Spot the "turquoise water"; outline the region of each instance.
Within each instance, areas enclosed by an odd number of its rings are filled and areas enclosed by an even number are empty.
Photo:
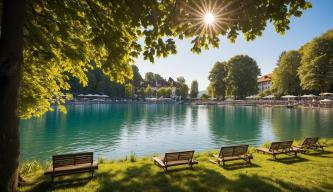
[[[66,153],[86,151],[93,151],[96,157],[102,156],[109,159],[123,158],[127,155],[134,153],[139,156],[174,151],[193,149],[197,151],[218,148],[224,145],[243,144],[259,145],[265,141],[297,139],[302,139],[309,136],[333,137],[333,110],[327,109],[298,109],[250,107],[216,106],[196,106],[169,104],[96,104],[92,105],[82,105],[68,106],[68,111],[66,115],[56,111],[48,113],[41,118],[21,121],[20,126],[21,148],[21,160],[28,160],[37,159],[42,161],[51,159],[51,155]]]

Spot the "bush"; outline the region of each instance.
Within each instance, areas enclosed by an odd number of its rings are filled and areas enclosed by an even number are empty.
[[[134,152],[130,154],[130,162],[136,162],[137,161],[137,157],[135,153]]]
[[[28,161],[24,162],[19,165],[19,174],[22,175],[26,175],[30,174],[39,170],[42,170],[43,168],[39,161],[35,160],[31,161]]]

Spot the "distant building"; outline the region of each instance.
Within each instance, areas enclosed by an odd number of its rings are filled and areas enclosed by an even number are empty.
[[[258,92],[262,92],[266,90],[271,88],[272,84],[272,74],[270,73],[271,74],[267,74],[262,76],[257,79],[258,88]]]

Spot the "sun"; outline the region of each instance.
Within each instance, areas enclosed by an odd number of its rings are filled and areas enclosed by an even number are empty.
[[[206,14],[205,12],[204,18],[204,22],[208,25],[212,25],[214,23],[215,19],[215,17],[213,13],[209,12],[207,12]]]
[[[213,37],[219,34],[224,33],[229,29],[229,25],[236,20],[237,15],[241,12],[241,8],[236,8],[235,1],[208,0],[189,0],[190,3],[184,7],[182,14],[179,16],[180,20],[179,25],[183,27],[187,32],[198,34],[202,36],[209,35],[207,36]]]

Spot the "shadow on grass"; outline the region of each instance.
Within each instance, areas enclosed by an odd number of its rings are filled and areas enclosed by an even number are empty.
[[[290,156],[286,157],[282,157],[284,158],[278,157],[278,158],[274,160],[275,159],[267,159],[270,161],[277,162],[285,164],[291,164],[304,162],[309,161],[308,159],[297,156]]]
[[[52,184],[50,180],[42,182],[35,186],[31,191],[48,191],[58,189],[66,189],[70,191],[82,190],[77,187],[84,187],[84,191],[153,191],[173,191],[177,192],[190,191],[209,191],[213,192],[222,191],[238,191],[242,192],[273,191],[323,191],[323,189],[332,189],[332,184],[326,184],[317,188],[308,188],[281,180],[274,180],[270,178],[256,175],[251,175],[239,174],[236,179],[230,179],[225,177],[218,166],[211,168],[199,166],[194,168],[193,170],[186,167],[173,169],[165,175],[162,169],[157,169],[151,164],[139,164],[141,165],[129,166],[125,169],[113,170],[115,169],[103,170],[99,171],[91,181],[94,184],[90,184],[89,179],[64,180],[58,181],[52,186]]]
[[[315,150],[313,150],[308,152],[303,154],[305,155],[316,156],[326,158],[332,158],[332,156],[328,156],[328,155],[333,154],[333,152],[329,151]]]
[[[50,178],[45,178],[45,175],[44,177],[44,181],[36,185],[31,191],[33,192],[37,192],[54,190],[59,189],[74,188],[86,185],[92,178],[88,177],[90,178],[84,177],[86,178],[79,177],[75,177],[68,179],[61,178],[61,180],[54,179],[56,180],[53,183]]]
[[[239,162],[235,163],[225,163],[225,165],[223,166],[221,165],[219,166],[226,170],[234,170],[246,168],[255,168],[262,167],[258,165],[253,163],[242,162]]]

